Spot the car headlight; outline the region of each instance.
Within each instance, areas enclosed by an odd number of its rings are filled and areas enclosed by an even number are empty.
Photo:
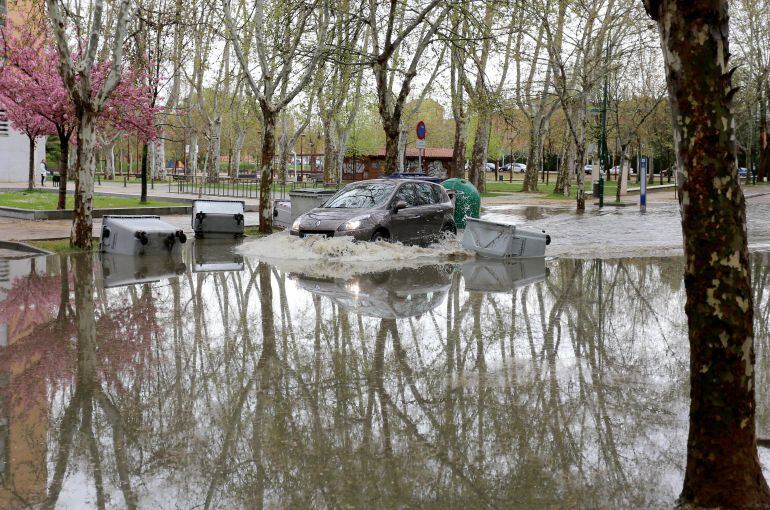
[[[301,218],[299,216],[293,223],[291,229],[291,230],[298,231],[300,227],[301,222]]]
[[[362,225],[368,223],[369,217],[367,216],[362,216],[349,220],[343,224],[337,229],[340,231],[346,231],[357,230],[362,227]]]

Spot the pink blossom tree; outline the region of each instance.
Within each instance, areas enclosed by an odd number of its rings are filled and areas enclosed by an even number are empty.
[[[79,119],[76,106],[63,80],[58,66],[59,52],[51,40],[39,35],[46,33],[46,26],[30,25],[20,27],[6,27],[0,31],[0,44],[7,63],[0,68],[0,89],[11,103],[20,109],[39,116],[48,121],[52,131],[58,135],[61,150],[60,181],[58,208],[62,210],[65,206],[68,166],[69,143],[78,136]],[[113,140],[131,133],[146,141],[156,139],[155,117],[160,109],[152,107],[152,91],[150,87],[142,84],[148,83],[145,69],[119,69],[119,82],[113,92],[105,101],[99,113],[94,117],[92,129],[100,132],[104,138]],[[90,84],[94,97],[100,93],[111,74],[113,67],[111,61],[92,63],[90,67]],[[70,55],[74,65],[80,66],[82,51]],[[76,174],[76,189],[80,180]]]
[[[75,112],[56,67],[57,55],[54,47],[38,35],[42,32],[29,25],[18,27],[9,24],[0,31],[0,42],[6,62],[0,69],[0,91],[3,91],[3,104],[9,109],[16,105],[16,109],[40,116],[48,121],[57,135],[59,140],[61,155],[58,209],[64,209],[67,191],[69,145],[76,128]]]

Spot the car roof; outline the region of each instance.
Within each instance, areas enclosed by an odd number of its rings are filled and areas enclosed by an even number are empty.
[[[397,184],[406,183],[415,183],[437,185],[437,184],[432,182],[420,179],[404,178],[399,178],[395,179],[389,178],[377,178],[349,183],[348,185],[357,185],[373,183],[393,183]]]

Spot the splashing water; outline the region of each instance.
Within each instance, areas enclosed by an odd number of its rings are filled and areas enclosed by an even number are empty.
[[[299,238],[284,231],[244,243],[236,249],[239,254],[268,262],[286,272],[295,272],[318,277],[345,277],[382,270],[404,267],[415,267],[449,261],[463,261],[475,257],[474,253],[466,250],[460,245],[460,238],[450,235],[429,246],[411,246],[396,242],[356,242],[350,237],[335,237],[331,238],[313,237]]]

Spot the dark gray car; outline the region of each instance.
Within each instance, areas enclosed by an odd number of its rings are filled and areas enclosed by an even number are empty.
[[[328,237],[350,236],[358,240],[392,240],[408,243],[425,243],[436,239],[444,232],[456,232],[453,215],[454,209],[446,190],[438,184],[416,180],[376,179],[349,184],[332,197],[322,206],[305,213],[294,221],[289,233],[303,237],[316,235]]]

